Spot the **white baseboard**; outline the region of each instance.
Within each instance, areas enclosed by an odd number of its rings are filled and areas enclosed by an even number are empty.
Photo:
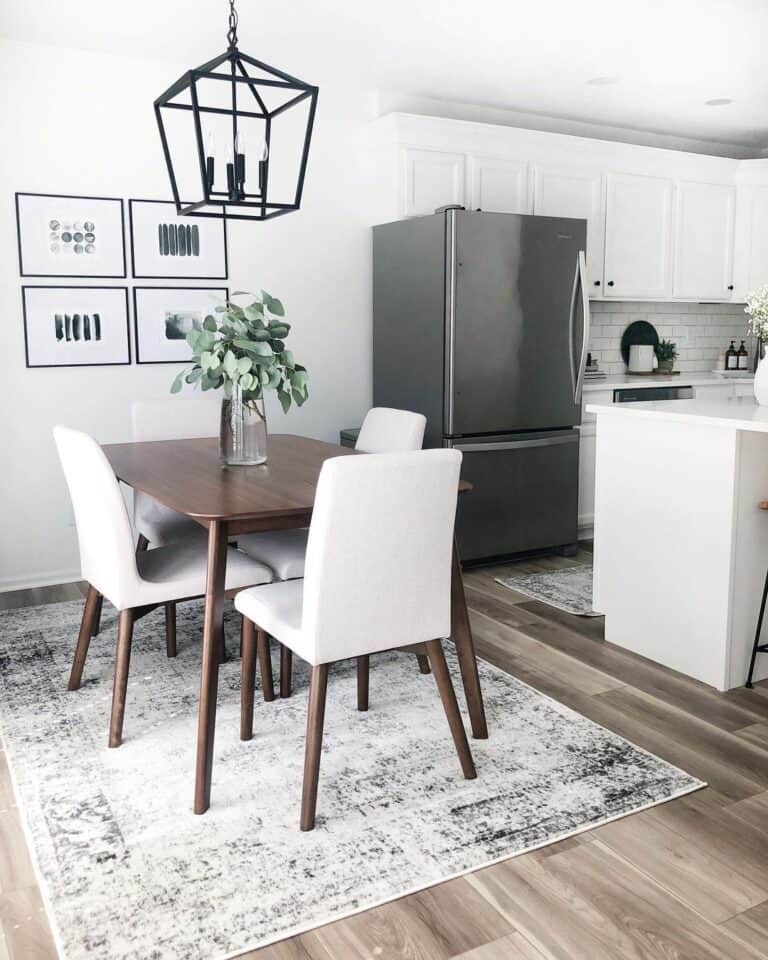
[[[29,574],[20,576],[0,579],[0,592],[6,592],[75,582],[79,582],[82,578],[79,568],[67,568],[56,571],[49,571],[36,575]]]
[[[593,539],[594,531],[594,515],[589,515],[587,516],[579,516],[577,523],[578,536],[579,540]]]

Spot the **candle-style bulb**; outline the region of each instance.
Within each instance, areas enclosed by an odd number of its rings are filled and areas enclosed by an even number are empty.
[[[264,140],[261,147],[260,153],[258,158],[260,162],[264,162],[268,159],[269,153],[268,146],[266,140]]]
[[[244,153],[244,137],[242,131],[238,129],[234,141],[234,148],[235,154],[240,153]]]

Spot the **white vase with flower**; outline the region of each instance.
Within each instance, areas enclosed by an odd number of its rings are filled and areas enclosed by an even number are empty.
[[[745,311],[749,317],[749,333],[756,338],[756,353],[760,359],[755,373],[754,386],[755,399],[759,405],[768,407],[768,358],[762,356],[762,346],[768,339],[768,285],[764,285],[754,291],[747,296]]]

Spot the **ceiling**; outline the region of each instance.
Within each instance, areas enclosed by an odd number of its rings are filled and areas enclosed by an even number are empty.
[[[241,48],[312,82],[339,81],[413,95],[730,144],[738,151],[759,155],[768,145],[768,0],[536,0],[525,4],[508,0],[393,0],[375,4],[368,0],[239,0]],[[0,33],[19,39],[196,65],[225,49],[227,0],[120,0],[0,0]],[[735,102],[725,106],[705,106],[705,100],[725,97]],[[593,86],[588,80],[607,77],[617,82]]]

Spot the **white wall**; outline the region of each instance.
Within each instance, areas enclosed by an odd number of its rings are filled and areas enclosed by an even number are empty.
[[[50,434],[56,422],[77,426],[106,442],[130,440],[129,412],[132,399],[165,396],[177,366],[25,369],[20,287],[22,283],[132,285],[132,281],[19,279],[13,194],[22,191],[165,199],[170,195],[152,108],[153,99],[190,64],[165,65],[60,48],[0,41],[0,83],[3,89],[0,212],[0,314],[2,321],[0,428],[3,461],[0,470],[0,589],[75,579],[79,573],[72,514]],[[266,289],[283,300],[292,325],[291,348],[310,373],[310,402],[285,416],[274,402],[267,403],[270,428],[326,439],[336,438],[340,427],[359,423],[370,402],[370,308],[369,205],[372,196],[364,129],[373,115],[375,99],[365,90],[346,90],[322,84],[302,210],[270,223],[236,223],[229,232],[230,289]],[[302,62],[277,64],[302,77]]]

